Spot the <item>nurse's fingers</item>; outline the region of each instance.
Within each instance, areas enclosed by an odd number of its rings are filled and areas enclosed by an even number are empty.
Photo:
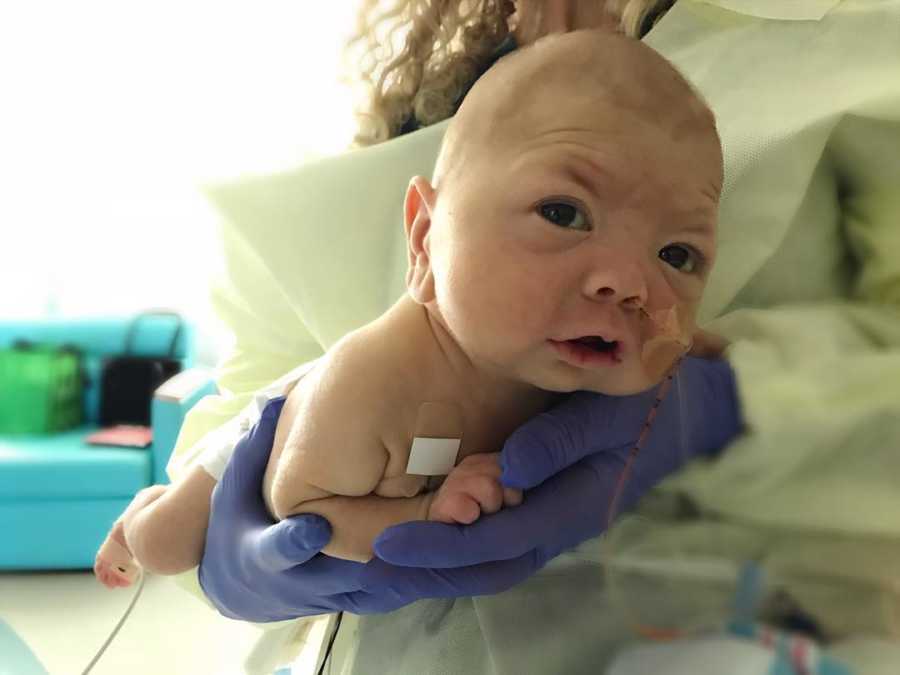
[[[502,484],[506,487],[529,490],[588,456],[627,445],[636,439],[656,395],[651,391],[627,397],[614,397],[588,392],[576,392],[550,410],[535,417],[517,429],[506,441],[501,454]]]
[[[515,559],[534,550],[563,550],[599,533],[607,521],[609,503],[624,462],[620,453],[608,453],[599,464],[582,462],[565,470],[526,494],[522,505],[484,516],[470,526],[418,521],[392,526],[379,535],[374,544],[375,554],[381,559],[396,566],[427,568],[456,568],[490,562]]]
[[[707,331],[699,330],[694,334],[692,345],[689,354],[700,358],[709,359],[723,358],[722,357],[730,342],[725,338]]]
[[[420,569],[398,568],[375,558],[367,564],[361,575],[362,589],[383,603],[392,596],[399,607],[422,598],[451,598],[495,594],[509,589],[527,579],[545,563],[537,551],[531,551],[511,560],[497,561],[453,569]],[[367,601],[362,598],[356,598],[363,604]]]
[[[291,604],[295,599],[298,604],[309,603],[311,598],[357,591],[361,589],[360,576],[365,565],[361,563],[332,557],[323,554],[315,556],[304,563],[282,572],[271,579],[277,586],[279,594],[286,603]]]
[[[285,570],[306,562],[318,553],[327,544],[331,537],[331,528],[327,520],[317,515],[307,514],[289,518],[272,525],[259,532],[247,548],[247,554],[253,556],[258,569],[273,572]]]
[[[511,559],[520,556],[532,547],[525,543],[516,541],[516,536],[511,532],[503,532],[504,525],[519,533],[521,529],[520,523],[511,521],[507,516],[508,511],[501,511],[484,517],[469,525],[455,525],[436,522],[416,521],[401,524],[388,528],[378,536],[374,544],[375,555],[384,561],[401,567],[455,568],[492,561]],[[514,511],[519,511],[525,507],[519,506]]]

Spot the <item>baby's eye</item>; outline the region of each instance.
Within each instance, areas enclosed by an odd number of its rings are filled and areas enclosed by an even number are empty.
[[[550,201],[541,203],[537,207],[537,212],[546,220],[553,224],[563,228],[587,231],[591,229],[590,223],[581,208],[570,203],[558,201]]]
[[[700,270],[702,265],[702,258],[701,254],[691,247],[679,244],[665,246],[659,253],[659,258],[674,268],[685,273],[694,273]]]

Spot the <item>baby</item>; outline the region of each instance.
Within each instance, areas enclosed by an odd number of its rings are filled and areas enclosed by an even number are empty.
[[[379,319],[345,336],[288,388],[262,488],[264,499],[275,519],[311,512],[326,517],[334,530],[325,554],[357,561],[370,560],[374,538],[389,525],[422,518],[463,524],[521,501],[521,493],[501,486],[498,450],[513,430],[557,401],[561,394],[582,389],[620,396],[645,390],[660,382],[694,339],[696,313],[714,257],[717,206],[722,180],[721,151],[712,113],[671,65],[644,44],[607,33],[585,31],[551,36],[500,60],[473,86],[447,130],[432,180],[414,177],[406,193],[404,215],[408,249],[407,293]],[[141,491],[116,524],[97,556],[95,573],[109,587],[129,584],[132,556],[149,571],[170,575],[197,566],[202,555],[211,493],[217,480],[198,465],[182,481]],[[450,472],[437,490],[427,476]]]

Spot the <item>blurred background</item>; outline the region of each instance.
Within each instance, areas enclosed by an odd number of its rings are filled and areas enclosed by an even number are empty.
[[[131,314],[151,307],[177,309],[198,328],[198,363],[212,366],[228,347],[228,336],[215,321],[207,300],[209,282],[217,273],[220,258],[215,234],[216,215],[201,193],[202,185],[288,168],[314,157],[345,149],[354,131],[349,87],[338,83],[341,48],[353,26],[356,2],[300,2],[296,0],[206,0],[139,2],[125,0],[40,1],[0,4],[0,289],[0,319],[32,319]]]
[[[208,294],[221,265],[216,213],[203,197],[203,186],[283,170],[347,147],[354,129],[350,88],[339,83],[342,47],[354,25],[355,1],[311,2],[300,0],[77,0],[37,0],[27,3],[0,2],[0,329],[2,346],[8,347],[20,322],[62,322],[127,317],[158,307],[177,311],[194,327],[196,365],[211,367],[227,352],[231,340],[211,311]],[[147,449],[92,447],[83,438],[98,422],[56,434],[0,435],[0,526],[6,535],[0,546],[0,672],[80,673],[104,641],[132,598],[132,591],[115,593],[102,587],[88,569],[106,530],[136,490],[158,479],[187,403],[168,403],[169,413],[153,420],[153,446]],[[163,578],[151,578],[133,614],[94,673],[236,674],[258,635],[257,628],[222,617]],[[100,386],[100,360],[122,350],[124,323],[112,339],[107,329],[101,351],[92,354],[94,390]],[[69,473],[40,467],[68,461]],[[23,398],[18,395],[0,394],[0,403]]]

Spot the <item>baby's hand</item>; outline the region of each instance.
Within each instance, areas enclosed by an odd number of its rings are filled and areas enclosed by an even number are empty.
[[[433,498],[429,508],[428,519],[440,522],[466,524],[474,522],[483,513],[490,514],[498,511],[504,506],[516,506],[522,502],[522,492],[516,489],[504,488],[500,482],[501,470],[500,461],[500,453],[482,453],[471,455],[462,460],[449,474]]]

